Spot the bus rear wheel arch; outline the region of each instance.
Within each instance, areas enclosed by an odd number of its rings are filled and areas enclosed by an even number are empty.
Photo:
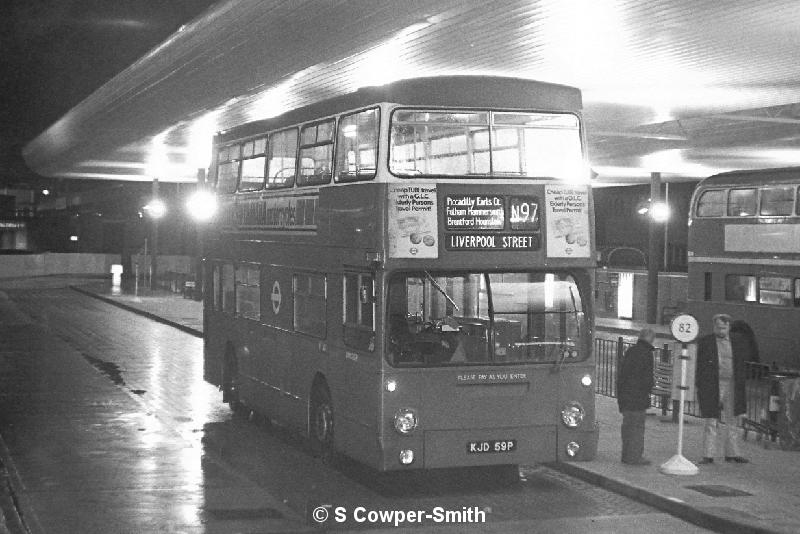
[[[312,452],[327,462],[333,460],[334,446],[334,409],[329,389],[324,378],[318,376],[312,387],[309,402],[309,436]]]

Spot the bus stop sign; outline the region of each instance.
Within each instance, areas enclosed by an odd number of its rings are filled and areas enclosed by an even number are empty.
[[[673,319],[670,326],[673,337],[683,343],[690,343],[696,339],[699,331],[699,327],[698,322],[695,317],[689,314],[681,314]]]

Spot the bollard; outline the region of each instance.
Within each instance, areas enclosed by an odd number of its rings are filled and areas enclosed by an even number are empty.
[[[120,264],[112,264],[110,271],[112,275],[112,294],[119,294],[121,291],[121,278],[123,271],[123,266]]]

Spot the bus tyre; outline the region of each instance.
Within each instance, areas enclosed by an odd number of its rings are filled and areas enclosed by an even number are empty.
[[[324,384],[316,384],[312,392],[310,407],[310,439],[312,451],[315,455],[320,457],[325,462],[331,462],[333,458],[334,414],[333,407],[329,392],[327,388]]]
[[[236,380],[238,372],[235,357],[231,348],[226,353],[223,364],[221,386],[223,397],[223,402],[228,404],[232,411],[236,413],[241,412],[243,407],[239,399],[239,393],[236,384]]]

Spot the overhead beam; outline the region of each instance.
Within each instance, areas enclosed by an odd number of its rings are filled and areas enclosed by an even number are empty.
[[[716,115],[711,115],[710,118],[721,119],[725,119],[734,121],[751,122],[760,122],[784,124],[800,125],[800,118],[791,118],[773,117],[753,115],[742,115],[718,114]]]
[[[626,132],[604,131],[593,131],[589,133],[589,137],[611,137],[634,138],[658,140],[679,141],[688,141],[688,139],[684,136],[668,134],[662,134],[638,132]]]

